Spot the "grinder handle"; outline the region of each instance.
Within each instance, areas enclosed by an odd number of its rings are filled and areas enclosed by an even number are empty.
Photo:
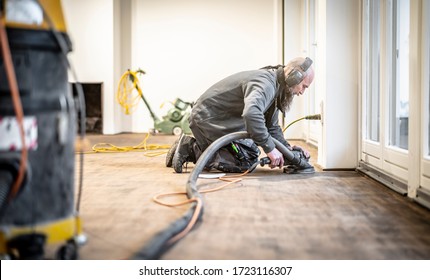
[[[269,157],[264,157],[260,159],[260,166],[262,166],[262,167],[267,164],[268,166],[271,162],[271,161]]]

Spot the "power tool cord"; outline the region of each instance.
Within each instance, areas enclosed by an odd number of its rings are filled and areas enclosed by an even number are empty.
[[[282,132],[284,132],[292,125],[302,120],[321,120],[321,114],[316,114],[312,115],[308,115],[304,117],[302,117],[293,121],[283,128]]]
[[[153,157],[161,155],[166,154],[171,145],[159,144],[147,144],[147,141],[151,133],[147,133],[147,134],[143,141],[137,145],[133,146],[118,146],[108,143],[98,143],[92,146],[92,153],[106,153],[127,152],[145,152],[144,156]],[[90,151],[85,153],[91,153]]]
[[[19,129],[21,144],[22,146],[18,173],[14,182],[8,195],[7,201],[10,201],[17,194],[21,187],[25,177],[27,167],[27,163],[28,153],[25,141],[25,135],[23,121],[24,123],[24,115],[18,87],[17,80],[12,59],[11,51],[9,47],[8,39],[6,29],[5,19],[2,14],[0,9],[0,41],[2,52],[2,54],[6,70],[6,73],[11,93],[12,100],[15,113]]]
[[[152,198],[157,203],[161,205],[172,207],[183,205],[191,203],[196,202],[196,207],[191,219],[185,228],[180,232],[167,241],[169,245],[172,244],[184,237],[192,228],[196,223],[202,209],[202,200],[198,197],[194,197],[180,202],[172,203],[163,202],[160,198],[163,197],[179,195],[183,196],[188,194],[185,192],[176,192],[172,193],[166,193],[157,195]],[[245,175],[250,172],[249,170],[245,172],[237,175],[233,175],[225,176],[218,178],[218,179],[227,183],[215,188],[207,189],[203,190],[199,190],[199,193],[205,193],[214,192],[222,189],[234,183],[240,182],[242,180],[241,178],[235,179],[234,178],[240,177]]]

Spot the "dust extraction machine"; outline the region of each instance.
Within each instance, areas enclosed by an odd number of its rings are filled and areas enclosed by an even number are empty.
[[[48,0],[30,1],[0,0],[1,34],[0,79],[0,256],[4,259],[38,259],[45,258],[45,245],[55,246],[55,257],[61,259],[77,259],[78,246],[84,242],[81,223],[76,210],[74,178],[75,162],[76,113],[80,103],[75,101],[68,80],[68,68],[67,53],[71,51],[71,45],[65,27],[60,1]]]

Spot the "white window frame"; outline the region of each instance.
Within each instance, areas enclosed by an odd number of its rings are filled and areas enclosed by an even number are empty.
[[[390,102],[389,97],[391,86],[391,74],[395,65],[391,65],[392,59],[390,55],[393,52],[391,43],[393,38],[392,29],[392,0],[381,1],[379,11],[379,23],[381,35],[379,54],[379,108],[379,130],[378,141],[367,139],[367,134],[368,130],[367,125],[368,117],[367,102],[368,78],[369,72],[367,71],[369,52],[368,46],[369,34],[367,34],[369,28],[368,14],[369,16],[369,4],[371,0],[365,0],[363,3],[363,49],[364,55],[362,59],[363,70],[362,75],[363,79],[362,90],[362,147],[361,160],[367,164],[385,173],[402,182],[407,182],[408,178],[409,162],[408,158],[409,154],[408,150],[403,149],[393,146],[389,146],[389,116]]]
[[[425,189],[430,191],[430,146],[429,148],[430,119],[430,70],[430,5],[429,1],[423,1],[422,14],[422,58],[423,63],[422,68],[422,74],[421,81],[422,79],[421,112],[421,118],[423,121],[421,122],[422,140],[421,150],[422,149],[421,165],[420,186]]]

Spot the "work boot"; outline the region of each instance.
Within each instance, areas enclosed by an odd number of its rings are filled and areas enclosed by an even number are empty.
[[[193,146],[196,142],[195,138],[183,134],[179,140],[176,150],[173,157],[172,164],[174,169],[176,173],[182,173],[182,169],[184,164],[190,162],[196,163],[196,157],[194,153]]]
[[[172,167],[172,163],[175,152],[177,148],[180,137],[179,137],[170,148],[168,152],[167,151],[166,160],[166,167]]]

